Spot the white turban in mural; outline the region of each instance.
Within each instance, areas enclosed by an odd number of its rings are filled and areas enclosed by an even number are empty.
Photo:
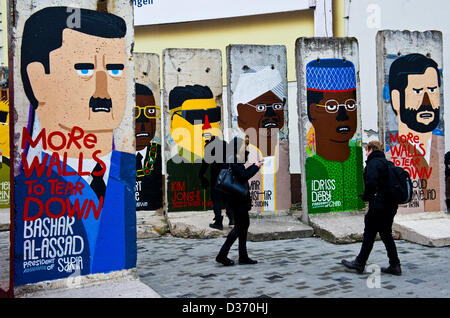
[[[249,69],[240,75],[232,98],[232,116],[238,117],[237,106],[240,103],[246,103],[260,96],[269,91],[271,91],[282,100],[285,98],[285,92],[283,88],[281,76],[278,70],[269,66],[256,66]]]

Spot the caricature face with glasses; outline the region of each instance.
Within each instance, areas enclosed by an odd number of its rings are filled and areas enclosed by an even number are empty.
[[[135,107],[135,118],[138,119],[141,115],[142,114],[149,119],[153,119],[160,118],[161,110],[160,111],[160,106],[153,105],[143,106],[142,107],[137,105]]]
[[[336,113],[339,111],[339,107],[345,107],[345,109],[349,112],[355,111],[357,109],[357,105],[355,100],[354,99],[350,99],[346,100],[344,104],[340,104],[337,100],[332,99],[325,101],[325,105],[316,104],[316,106],[325,108],[326,112],[331,113]]]
[[[255,105],[248,103],[244,103],[254,108],[255,108],[256,112],[265,112],[270,106],[273,110],[278,111],[283,110],[284,104],[285,103],[281,103],[277,102],[278,103],[268,104],[264,104],[262,103]]]
[[[157,122],[160,118],[161,114],[160,106],[154,105],[156,104],[155,99],[153,95],[146,95],[136,94],[135,119],[135,125],[136,145],[136,149],[139,151],[143,149],[150,144],[155,135],[157,126]]]

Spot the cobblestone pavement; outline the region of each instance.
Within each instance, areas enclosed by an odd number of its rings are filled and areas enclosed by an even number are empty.
[[[10,232],[8,231],[3,231],[5,232],[0,232],[0,287],[4,290],[8,289],[9,285],[9,246],[10,248],[9,240],[9,236]]]
[[[258,242],[248,242],[249,256],[259,261],[257,265],[235,265],[231,267],[225,267],[213,261],[224,239],[184,239],[167,237],[165,238],[138,240],[138,271],[141,281],[148,285],[163,297],[184,297],[188,298],[207,297],[243,298],[272,297],[280,298],[317,297],[450,297],[450,247],[438,248],[426,247],[402,241],[396,241],[403,272],[403,276],[394,276],[381,273],[377,276],[373,269],[366,267],[366,273],[359,275],[345,268],[340,262],[344,258],[352,260],[359,250],[361,243],[342,245],[335,245],[317,238],[311,238]],[[381,267],[387,266],[388,261],[382,241],[377,241],[370,257],[368,265],[375,264]],[[228,256],[237,262],[237,241]],[[377,277],[379,284],[377,289]]]
[[[230,267],[225,267],[213,261],[224,239],[185,239],[170,237],[160,238],[138,240],[138,271],[141,281],[149,286],[163,297],[180,298],[225,297],[223,298],[287,297],[291,298],[306,297],[450,297],[450,247],[438,248],[426,247],[402,241],[396,241],[402,265],[403,275],[399,277],[384,274],[376,275],[370,268],[366,267],[366,273],[359,275],[338,264],[343,258],[353,259],[359,250],[360,244],[337,245],[326,242],[318,238],[311,238],[258,242],[248,242],[249,255],[260,262],[255,265],[237,265]],[[9,232],[0,232],[0,282],[7,283],[9,276]],[[387,258],[382,242],[377,240],[368,263],[380,266],[387,266]],[[237,262],[237,241],[228,255]],[[377,278],[379,278],[379,288],[377,288]]]

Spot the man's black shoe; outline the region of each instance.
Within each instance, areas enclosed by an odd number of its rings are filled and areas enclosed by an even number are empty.
[[[365,266],[361,264],[359,264],[354,261],[348,261],[344,259],[340,262],[345,266],[350,269],[355,269],[359,274],[363,273],[364,271]]]
[[[218,256],[216,258],[216,262],[223,264],[225,266],[230,266],[234,265],[234,261],[226,257]]]
[[[210,227],[215,229],[222,230],[223,230],[223,225],[221,224],[213,223],[208,225],[210,226]]]
[[[247,257],[248,258],[241,259],[240,257],[239,262],[239,264],[242,265],[250,264],[254,264],[259,263],[255,260],[253,260]]]
[[[390,265],[389,267],[385,268],[381,268],[381,272],[398,276],[401,276],[402,274],[401,268],[400,264],[396,265]]]

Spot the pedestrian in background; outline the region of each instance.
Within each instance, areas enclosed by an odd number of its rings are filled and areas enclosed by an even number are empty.
[[[219,172],[226,166],[226,156],[227,142],[217,136],[213,136],[205,145],[204,158],[199,172],[199,176],[203,189],[210,187],[210,196],[213,203],[214,219],[214,223],[210,224],[209,226],[214,229],[223,230],[222,202],[226,210],[226,214],[229,220],[229,226],[234,226],[234,217],[227,201],[225,198],[224,194],[217,190],[215,186]],[[205,175],[205,174],[209,166],[210,168],[210,178],[209,182]]]
[[[355,269],[359,273],[363,273],[367,261],[372,249],[377,234],[378,232],[386,248],[390,264],[389,267],[380,269],[383,273],[387,273],[395,275],[401,275],[401,268],[394,239],[392,235],[392,225],[398,206],[396,203],[388,202],[383,194],[383,189],[386,189],[388,177],[388,162],[383,151],[383,146],[381,142],[377,141],[370,141],[366,148],[366,166],[364,170],[364,180],[365,190],[361,197],[364,201],[369,201],[369,207],[364,220],[365,225],[362,244],[360,252],[354,261],[342,260],[342,264],[351,269]]]
[[[249,213],[251,206],[251,201],[250,192],[248,191],[244,197],[230,196],[227,198],[235,220],[234,228],[230,231],[216,258],[216,261],[226,266],[234,265],[234,261],[228,258],[227,256],[231,247],[238,237],[239,241],[239,264],[255,264],[258,262],[248,257],[247,246],[246,247],[248,229],[250,224]],[[253,164],[246,168],[245,168],[244,164],[247,160],[248,154],[247,148],[248,144],[248,139],[244,140],[236,137],[232,140],[233,146],[233,157],[230,164],[233,174],[239,182],[245,184],[248,190],[248,180],[254,176],[259,170],[263,163],[262,161]],[[229,157],[226,162],[230,162]]]
[[[445,167],[445,173],[446,187],[445,191],[446,195],[446,203],[448,213],[450,210],[450,151],[448,151],[445,155],[444,159]]]

